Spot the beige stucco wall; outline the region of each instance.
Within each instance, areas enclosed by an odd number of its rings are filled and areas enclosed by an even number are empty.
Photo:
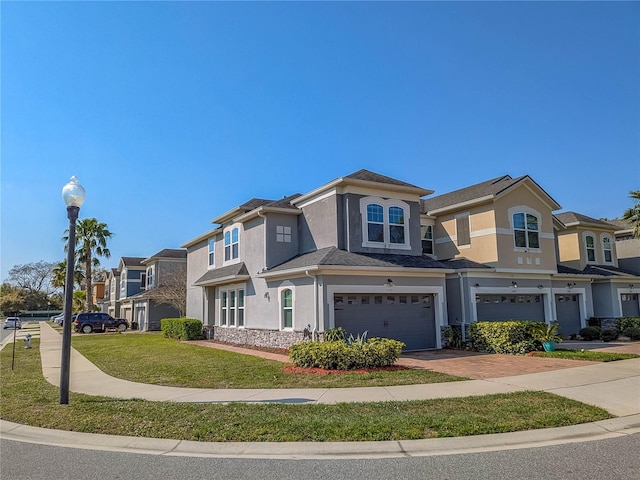
[[[564,265],[581,270],[585,268],[588,264],[586,254],[586,242],[585,237],[586,233],[593,234],[594,240],[595,262],[589,262],[590,264],[605,265],[602,243],[603,235],[607,235],[611,238],[612,256],[612,263],[607,264],[617,267],[618,265],[616,249],[617,247],[613,230],[577,226],[558,232],[558,240],[560,259],[559,261]]]

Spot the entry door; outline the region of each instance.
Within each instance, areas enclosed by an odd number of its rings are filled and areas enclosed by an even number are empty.
[[[566,336],[575,335],[579,333],[581,325],[579,301],[580,297],[576,294],[557,294],[555,297],[557,318],[560,328],[560,334]]]

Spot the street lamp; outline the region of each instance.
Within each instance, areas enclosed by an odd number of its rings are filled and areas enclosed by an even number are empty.
[[[62,196],[67,208],[67,216],[69,220],[69,228],[65,288],[62,348],[60,387],[59,404],[69,404],[69,385],[70,363],[71,339],[71,321],[73,290],[73,283],[76,221],[78,217],[79,210],[85,199],[85,190],[74,175],[70,180],[62,189]]]

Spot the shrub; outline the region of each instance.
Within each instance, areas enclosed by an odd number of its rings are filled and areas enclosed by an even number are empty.
[[[627,327],[623,332],[622,334],[626,337],[627,337],[631,340],[640,340],[640,328],[636,327]]]
[[[301,367],[311,367],[335,370],[348,370],[362,368],[373,368],[393,365],[400,355],[405,344],[396,340],[382,338],[372,338],[364,342],[348,344],[342,341],[318,342],[302,342],[291,346],[289,350],[289,358],[294,365]]]
[[[590,317],[587,321],[587,326],[590,327],[596,327],[601,328],[601,325],[602,319],[597,317]]]
[[[470,325],[469,332],[471,341],[473,348],[479,351],[491,353],[512,354],[525,354],[531,351],[536,351],[539,344],[534,340],[533,331],[535,327],[539,322],[527,321],[501,321],[497,322],[476,322]]]
[[[600,337],[602,341],[607,342],[618,339],[619,334],[617,329],[606,329],[601,331],[601,335]]]
[[[459,325],[450,325],[444,328],[443,333],[447,341],[447,347],[454,349],[461,349],[464,344],[462,334],[462,327]]]
[[[341,326],[336,328],[330,328],[324,332],[324,342],[344,341],[346,337],[346,332]]]
[[[183,318],[167,318],[161,319],[161,330],[166,338],[173,338],[183,340],[196,340],[201,338],[203,326],[200,320],[181,317]]]
[[[616,328],[617,326],[618,331],[623,332],[628,328],[632,327],[635,328],[640,329],[640,317],[622,317],[617,319],[617,323]]]
[[[579,333],[579,334],[585,341],[589,341],[596,340],[600,339],[601,331],[599,327],[586,327],[582,329],[581,329]]]

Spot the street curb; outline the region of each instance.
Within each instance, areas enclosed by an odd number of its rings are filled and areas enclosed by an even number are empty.
[[[417,457],[460,454],[529,448],[602,440],[640,433],[640,413],[586,424],[563,427],[497,434],[431,439],[370,442],[203,442],[180,440],[108,435],[66,431],[27,426],[0,419],[0,438],[19,442],[41,444],[70,448],[153,455],[221,458],[284,459],[339,459]]]

